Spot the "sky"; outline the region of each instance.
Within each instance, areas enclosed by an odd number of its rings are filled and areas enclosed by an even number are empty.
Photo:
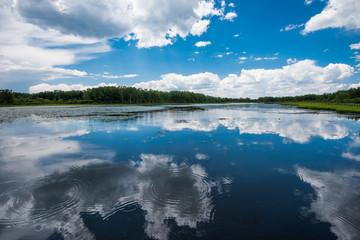
[[[175,0],[0,0],[0,89],[9,89],[16,92],[34,92],[60,90],[83,90],[90,87],[107,86],[133,86],[139,88],[166,91],[183,90],[223,97],[234,97],[291,96],[309,94],[319,94],[360,87],[360,0]]]

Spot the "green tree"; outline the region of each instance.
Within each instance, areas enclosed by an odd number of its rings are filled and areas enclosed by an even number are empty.
[[[6,105],[13,104],[14,100],[13,94],[11,90],[5,89],[4,90],[0,90],[0,104],[2,105]]]

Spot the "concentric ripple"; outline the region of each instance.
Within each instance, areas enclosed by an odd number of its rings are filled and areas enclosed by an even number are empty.
[[[181,166],[177,168],[171,168],[158,172],[157,176],[153,178],[148,186],[147,193],[144,197],[144,200],[149,202],[158,208],[169,208],[174,215],[196,216],[198,219],[209,220],[212,206],[211,201],[211,187],[214,185],[203,175],[195,173],[189,166]]]
[[[6,213],[6,216],[2,216],[0,220],[0,225],[17,225],[35,221],[43,221],[65,211],[70,211],[78,206],[84,192],[88,189],[90,182],[83,179],[79,179],[71,178],[71,175],[67,175],[60,177],[55,175],[43,178],[36,181],[17,189],[1,195],[0,199],[2,203],[2,213]]]

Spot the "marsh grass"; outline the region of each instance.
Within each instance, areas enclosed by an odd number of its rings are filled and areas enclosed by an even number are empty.
[[[316,103],[308,103],[300,102],[297,102],[293,103],[281,103],[281,105],[294,105],[298,107],[299,108],[307,109],[320,110],[327,110],[336,111],[337,113],[350,114],[360,114],[360,106],[344,105],[340,104],[336,104]]]

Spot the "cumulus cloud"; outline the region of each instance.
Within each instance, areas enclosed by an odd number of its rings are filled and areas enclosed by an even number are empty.
[[[263,96],[282,96],[311,94],[321,94],[325,92],[333,92],[347,87],[342,81],[346,79],[354,74],[354,68],[345,64],[330,64],[325,67],[317,66],[314,60],[305,60],[277,69],[255,69],[249,70],[243,69],[240,74],[230,74],[226,77],[222,79],[216,74],[208,72],[190,75],[186,76],[174,73],[162,75],[160,80],[138,83],[133,86],[146,89],[154,89],[163,91],[180,90],[187,90],[216,96],[229,97],[246,97],[255,98]]]
[[[360,49],[360,42],[358,43],[357,43],[349,45],[349,46],[352,50],[356,50]]]
[[[204,32],[206,32],[207,29],[210,23],[210,20],[204,20],[200,21],[196,23],[192,26],[191,33],[193,35],[201,36]]]
[[[351,88],[356,88],[360,87],[360,83],[356,83],[358,84],[352,84],[349,86],[349,90]]]
[[[2,23],[0,27],[0,82],[12,81],[41,79],[42,80],[50,80],[55,78],[78,77],[84,77],[88,73],[74,69],[67,69],[59,66],[70,65],[82,60],[87,60],[93,58],[96,53],[108,52],[112,49],[106,43],[106,41],[90,37],[86,38],[70,34],[65,35],[55,29],[44,29],[38,26],[25,21],[21,15],[17,10],[15,1],[5,0],[0,3],[0,20]]]
[[[343,28],[347,30],[358,29],[360,28],[360,1],[356,0],[329,0],[326,7],[324,8],[322,12],[314,16],[305,24],[305,29],[301,32],[304,34],[324,29],[331,28]],[[308,2],[313,2],[311,1],[305,1]]]
[[[305,4],[304,2],[305,5],[309,5],[313,3],[315,1],[313,0],[305,0]]]
[[[230,12],[226,14],[223,19],[231,21],[233,21],[233,19],[237,17],[237,14],[234,12]]]
[[[135,0],[119,1],[115,0],[99,1],[91,1],[81,0],[77,1],[67,0],[56,1],[50,0],[3,0],[0,4],[0,69],[0,82],[22,80],[47,80],[55,78],[76,77],[83,77],[87,74],[80,73],[75,69],[71,70],[64,67],[78,62],[95,58],[97,53],[110,52],[111,48],[106,40],[114,38],[122,38],[126,41],[136,41],[137,48],[159,47],[172,44],[177,36],[185,39],[188,35],[201,36],[208,28],[212,17],[224,18],[226,13],[224,8],[217,8],[214,0],[187,0],[167,2],[160,0],[151,1]]]
[[[179,74],[172,73],[161,76],[161,80],[145,82],[135,84],[134,87],[142,88],[147,89],[156,89],[164,91],[178,90],[182,91],[186,90],[198,92],[205,92],[209,91],[208,94],[212,93],[213,89],[218,87],[220,84],[220,79],[218,75],[208,72],[204,72],[206,73],[202,73],[186,76]]]
[[[195,46],[198,47],[204,47],[212,44],[211,43],[210,41],[200,41],[196,43]]]
[[[187,0],[167,2],[165,5],[163,0],[150,1],[139,0],[119,1],[114,0],[106,1],[88,1],[82,0],[78,1],[64,0],[60,1],[42,0],[18,0],[16,6],[17,9],[24,18],[29,22],[44,28],[51,28],[56,29],[65,34],[72,34],[85,37],[106,38],[123,37],[131,34],[129,39],[138,40],[137,46],[140,48],[146,48],[156,46],[164,46],[172,43],[172,37],[179,36],[184,38],[190,34],[196,35],[200,35],[205,31],[210,22],[210,16],[225,16],[224,9],[216,9],[214,0],[199,0],[191,1]]]

